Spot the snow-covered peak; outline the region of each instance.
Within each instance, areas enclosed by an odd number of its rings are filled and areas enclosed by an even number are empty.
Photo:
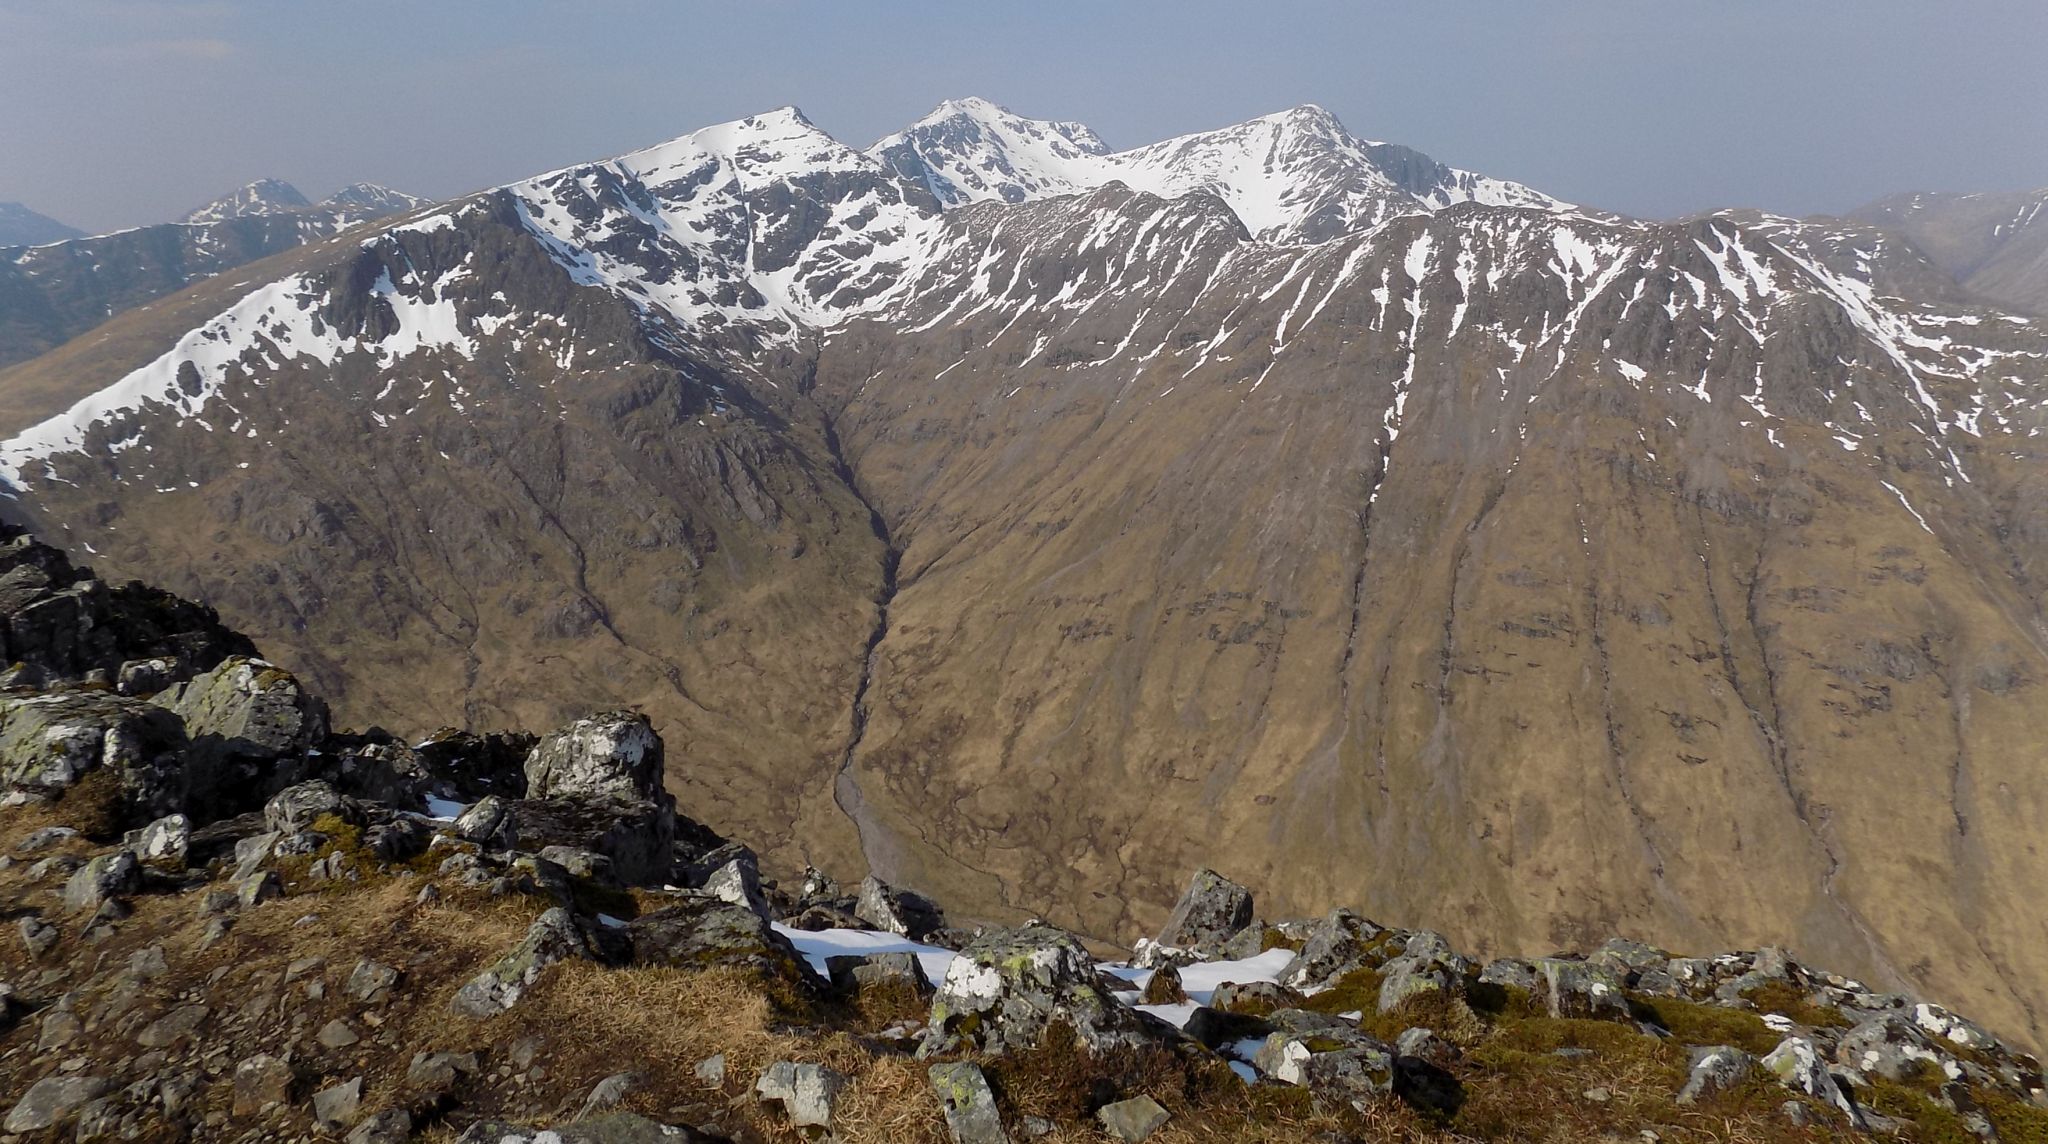
[[[1556,209],[1565,205],[1519,185],[1448,168],[1410,150],[1354,137],[1329,110],[1308,103],[1221,129],[1196,133],[1121,152],[1109,152],[1095,133],[1077,124],[1027,119],[984,99],[950,100],[906,130],[882,140],[867,152],[906,178],[923,183],[948,208],[990,200],[1014,202],[1086,191],[1114,182],[1170,198],[1201,191],[1223,199],[1258,240],[1285,243],[1318,242],[1366,228],[1395,215],[1427,213],[1463,202]]]
[[[1018,202],[1050,195],[1073,193],[1101,185],[1098,160],[1110,153],[1094,131],[1081,124],[1027,119],[982,98],[948,100],[909,128],[879,141],[867,152],[907,179],[923,183],[942,204],[953,206],[991,200]]]
[[[321,202],[321,206],[356,212],[367,212],[377,214],[391,214],[415,209],[427,205],[431,200],[368,182],[358,182],[343,188]]]
[[[311,204],[297,188],[280,179],[266,178],[248,184],[189,213],[182,221],[189,223],[208,223],[243,217],[284,213],[307,209]]]

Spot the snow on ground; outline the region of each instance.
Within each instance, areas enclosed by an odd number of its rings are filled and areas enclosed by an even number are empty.
[[[912,941],[897,934],[878,931],[843,929],[807,931],[774,922],[773,929],[789,940],[821,976],[830,977],[826,962],[828,957],[903,952],[915,953],[928,978],[936,984],[944,979],[948,967],[956,955],[953,951]]]

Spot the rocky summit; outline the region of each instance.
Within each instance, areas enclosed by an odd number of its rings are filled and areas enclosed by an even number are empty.
[[[1895,219],[1787,219],[1753,210],[1660,221],[1620,217],[1360,134],[1308,105],[1186,137],[1120,150],[1081,124],[1041,121],[968,98],[864,148],[781,108],[335,233],[184,286],[0,373],[0,514],[111,576],[146,578],[250,633],[273,667],[234,651],[132,710],[99,695],[63,719],[127,719],[121,764],[160,815],[256,814],[266,751],[320,750],[296,777],[362,795],[323,767],[464,805],[485,854],[543,839],[650,882],[714,826],[755,856],[661,882],[774,909],[808,867],[876,889],[817,896],[798,915],[925,943],[947,930],[923,906],[1077,938],[971,948],[990,981],[1017,957],[1064,975],[1091,942],[1135,941],[1217,957],[1246,908],[1284,919],[1356,911],[1327,934],[1278,927],[1309,956],[1274,986],[1302,993],[1370,944],[1368,918],[1436,929],[1435,953],[1388,949],[1391,998],[1455,991],[1470,969],[1627,935],[1665,950],[1796,949],[1868,993],[1938,999],[2037,1049],[2048,1009],[2048,322],[1959,277],[2019,215],[1934,258]],[[989,1022],[1084,1028],[1137,1052],[1150,1027],[1111,1008],[1110,985],[1061,985],[1052,1006],[948,999],[944,1053],[982,1054],[1009,1043]],[[622,957],[612,928],[569,910],[471,995],[476,1008],[523,997],[567,963],[571,976]],[[1267,1072],[1370,1086],[1402,1028],[1274,1049]],[[592,782],[592,752],[526,738],[598,711],[638,711],[641,771]],[[1645,1021],[1599,976],[1541,1021]],[[725,907],[648,903],[677,942],[743,921]],[[1257,898],[1175,911],[1189,870],[1210,868]],[[1828,1036],[1773,1058],[1831,1101],[1819,1073],[1840,1065]],[[777,1074],[779,1105],[810,1108],[838,1082]],[[262,709],[297,712],[290,730],[193,732]],[[1152,987],[1160,1006],[1206,988],[1192,963]],[[1605,1051],[1607,1032],[1511,1050],[1549,1069],[1551,1047]],[[1532,969],[1540,990],[1579,990],[1575,962]],[[1138,1132],[1153,1110],[1124,1104],[1100,1131]],[[335,726],[385,728],[356,747],[320,746]],[[685,969],[689,954],[632,955],[636,972]],[[173,757],[202,760],[185,785],[157,780]]]
[[[642,713],[590,713],[541,736],[444,732],[418,740],[334,728],[321,701],[201,608],[140,587],[111,588],[28,536],[13,536],[0,560],[17,589],[0,598],[0,629],[15,660],[0,691],[0,897],[13,931],[0,947],[0,1131],[7,1140],[446,1140],[466,1144],[834,1139],[849,1144],[1004,1144],[1019,1141],[1642,1141],[2033,1140],[2048,1132],[2048,1095],[2038,1061],[1992,1030],[1937,1003],[1822,969],[1778,947],[1689,957],[1619,936],[1579,952],[1479,959],[1433,930],[1388,927],[1343,907],[1306,919],[1269,914],[1262,894],[1211,869],[1194,873],[1162,930],[1123,953],[1046,923],[980,922],[869,875],[854,891],[815,867],[787,884],[762,875],[755,850],[719,835],[668,789],[695,761],[673,755]]]

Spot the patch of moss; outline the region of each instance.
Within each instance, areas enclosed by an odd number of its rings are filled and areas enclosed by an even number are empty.
[[[1305,944],[1302,940],[1289,938],[1279,927],[1266,926],[1261,935],[1260,953],[1266,952],[1278,948],[1283,948],[1298,953]]]
[[[2000,1092],[1979,1091],[1975,1094],[1981,1109],[1997,1131],[2001,1144],[2048,1144],[2048,1111],[2018,1100]]]
[[[1653,1022],[1671,1033],[1675,1040],[1686,1045],[1730,1045],[1758,1055],[1768,1053],[1780,1043],[1782,1035],[1770,1029],[1756,1013],[1664,997],[1631,997],[1631,1008],[1642,1018]]]
[[[1911,1138],[1919,1144],[1982,1144],[1959,1116],[1938,1104],[1927,1095],[1906,1084],[1872,1077],[1872,1084],[1864,1100],[1865,1106],[1879,1113],[1913,1124]]]
[[[1376,1011],[1382,982],[1382,975],[1374,968],[1362,968],[1343,975],[1331,987],[1304,1000],[1301,1007],[1306,1010],[1334,1014],[1356,1011],[1369,1013]]]

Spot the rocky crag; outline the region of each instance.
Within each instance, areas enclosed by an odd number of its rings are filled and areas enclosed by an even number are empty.
[[[0,546],[0,632],[14,661],[0,685],[0,897],[12,930],[0,953],[0,1137],[10,1141],[181,1140],[606,1144],[827,1139],[854,1142],[1174,1141],[2039,1140],[2048,1129],[2048,1098],[2037,1061],[1948,1009],[1805,965],[1779,948],[1688,958],[1617,937],[1584,954],[1470,959],[1437,932],[1384,927],[1344,908],[1310,919],[1265,918],[1250,888],[1198,871],[1160,931],[1118,957],[1048,924],[966,925],[924,897],[868,877],[850,894],[817,869],[788,886],[761,877],[755,852],[681,813],[664,780],[677,767],[644,715],[591,714],[543,736],[446,732],[412,744],[381,731],[337,732],[322,703],[200,608],[145,589],[109,587],[23,535]]]

